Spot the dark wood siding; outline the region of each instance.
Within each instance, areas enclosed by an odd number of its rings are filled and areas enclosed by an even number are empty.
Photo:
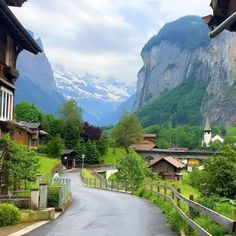
[[[5,64],[6,60],[6,54],[7,38],[7,34],[4,28],[0,25],[0,62],[1,62]]]

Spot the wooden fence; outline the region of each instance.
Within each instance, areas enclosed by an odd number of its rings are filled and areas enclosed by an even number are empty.
[[[234,213],[235,217],[235,220],[230,219],[194,201],[194,196],[190,194],[189,199],[180,194],[180,189],[177,190],[173,187],[166,185],[158,184],[154,184],[148,182],[144,184],[145,190],[155,195],[163,197],[167,200],[170,201],[184,221],[189,225],[189,233],[191,236],[191,231],[194,230],[202,236],[213,236],[203,228],[196,223],[193,219],[193,214],[194,210],[208,217],[213,221],[226,228],[232,233],[236,233],[236,208]],[[127,182],[121,182],[113,181],[108,184],[106,180],[94,179],[88,179],[81,177],[82,181],[86,186],[117,191],[128,192],[132,192],[134,188],[134,185]],[[188,213],[185,213],[181,208],[181,203],[187,204],[188,208]]]

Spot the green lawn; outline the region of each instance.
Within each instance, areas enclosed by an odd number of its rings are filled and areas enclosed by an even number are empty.
[[[126,152],[125,149],[121,148],[115,148],[115,151],[114,148],[109,148],[107,153],[101,157],[102,164],[109,165],[115,165],[122,160],[126,156]]]
[[[195,200],[196,198],[200,197],[200,192],[195,188],[190,185],[189,178],[189,173],[184,171],[182,181],[166,181],[160,180],[161,185],[162,184],[166,184],[165,183],[170,186],[175,186],[175,190],[176,189],[180,188],[181,192],[181,194],[187,198],[189,198],[189,195],[194,195]]]
[[[96,177],[91,174],[90,171],[84,168],[82,174],[84,178],[89,179],[95,179]]]
[[[41,154],[39,154],[38,157],[40,166],[38,170],[38,174],[41,174],[43,182],[47,182],[52,178],[53,172],[53,168],[57,166],[58,165],[60,165],[61,161],[60,159],[56,158],[49,158],[48,156]]]

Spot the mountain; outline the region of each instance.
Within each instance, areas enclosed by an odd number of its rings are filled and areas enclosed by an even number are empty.
[[[122,115],[124,111],[126,111],[131,112],[134,101],[135,96],[134,94],[129,97],[117,107],[114,111],[107,115],[107,114],[103,116],[100,120],[99,125],[104,125],[102,126],[109,125],[114,125],[118,122]]]
[[[20,72],[20,76],[17,80],[16,85],[16,90],[15,103],[18,103],[22,101],[28,101],[33,103],[45,113],[51,113],[58,116],[58,111],[61,104],[65,102],[65,97],[56,90],[56,86],[52,69],[45,52],[35,55],[26,51],[20,52],[17,62],[17,67]],[[36,39],[36,41],[40,46],[43,50],[43,47],[41,39]],[[34,35],[31,33],[32,37]]]
[[[201,18],[196,16],[187,16],[167,24],[160,30],[158,34],[152,37],[143,48],[141,54],[144,64],[138,73],[137,90],[133,107],[133,111],[136,111],[143,125],[148,126],[154,124],[162,124],[170,121],[173,125],[182,124],[200,124],[209,116],[211,123],[222,124],[233,124],[236,120],[236,56],[236,34],[225,32],[215,39],[210,40],[207,27],[203,22]]]
[[[84,119],[94,124],[99,125],[104,125],[113,124],[115,119],[116,121],[120,115],[119,112],[115,112],[118,107],[128,98],[135,93],[135,85],[129,85],[123,82],[117,81],[113,78],[104,79],[93,75],[87,74],[80,75],[71,73],[64,71],[54,70],[54,75],[58,92],[64,95],[65,99],[74,98],[78,101],[78,105],[81,107],[84,112]]]

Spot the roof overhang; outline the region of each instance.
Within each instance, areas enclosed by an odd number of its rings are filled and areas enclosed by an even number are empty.
[[[213,11],[213,15],[209,15],[202,18],[209,27],[211,31],[210,33],[210,37],[213,38],[217,36],[219,34],[224,30],[226,29],[227,30],[236,32],[236,1],[234,0],[212,0],[210,6],[212,7]]]
[[[18,20],[3,0],[0,0],[0,21],[4,27],[5,29],[6,27],[9,33],[13,38],[15,42],[17,42],[19,47],[28,51],[35,54],[42,52],[42,50],[39,46],[23,26]]]
[[[4,0],[8,6],[19,7],[21,7],[24,3],[25,2],[28,0]]]

